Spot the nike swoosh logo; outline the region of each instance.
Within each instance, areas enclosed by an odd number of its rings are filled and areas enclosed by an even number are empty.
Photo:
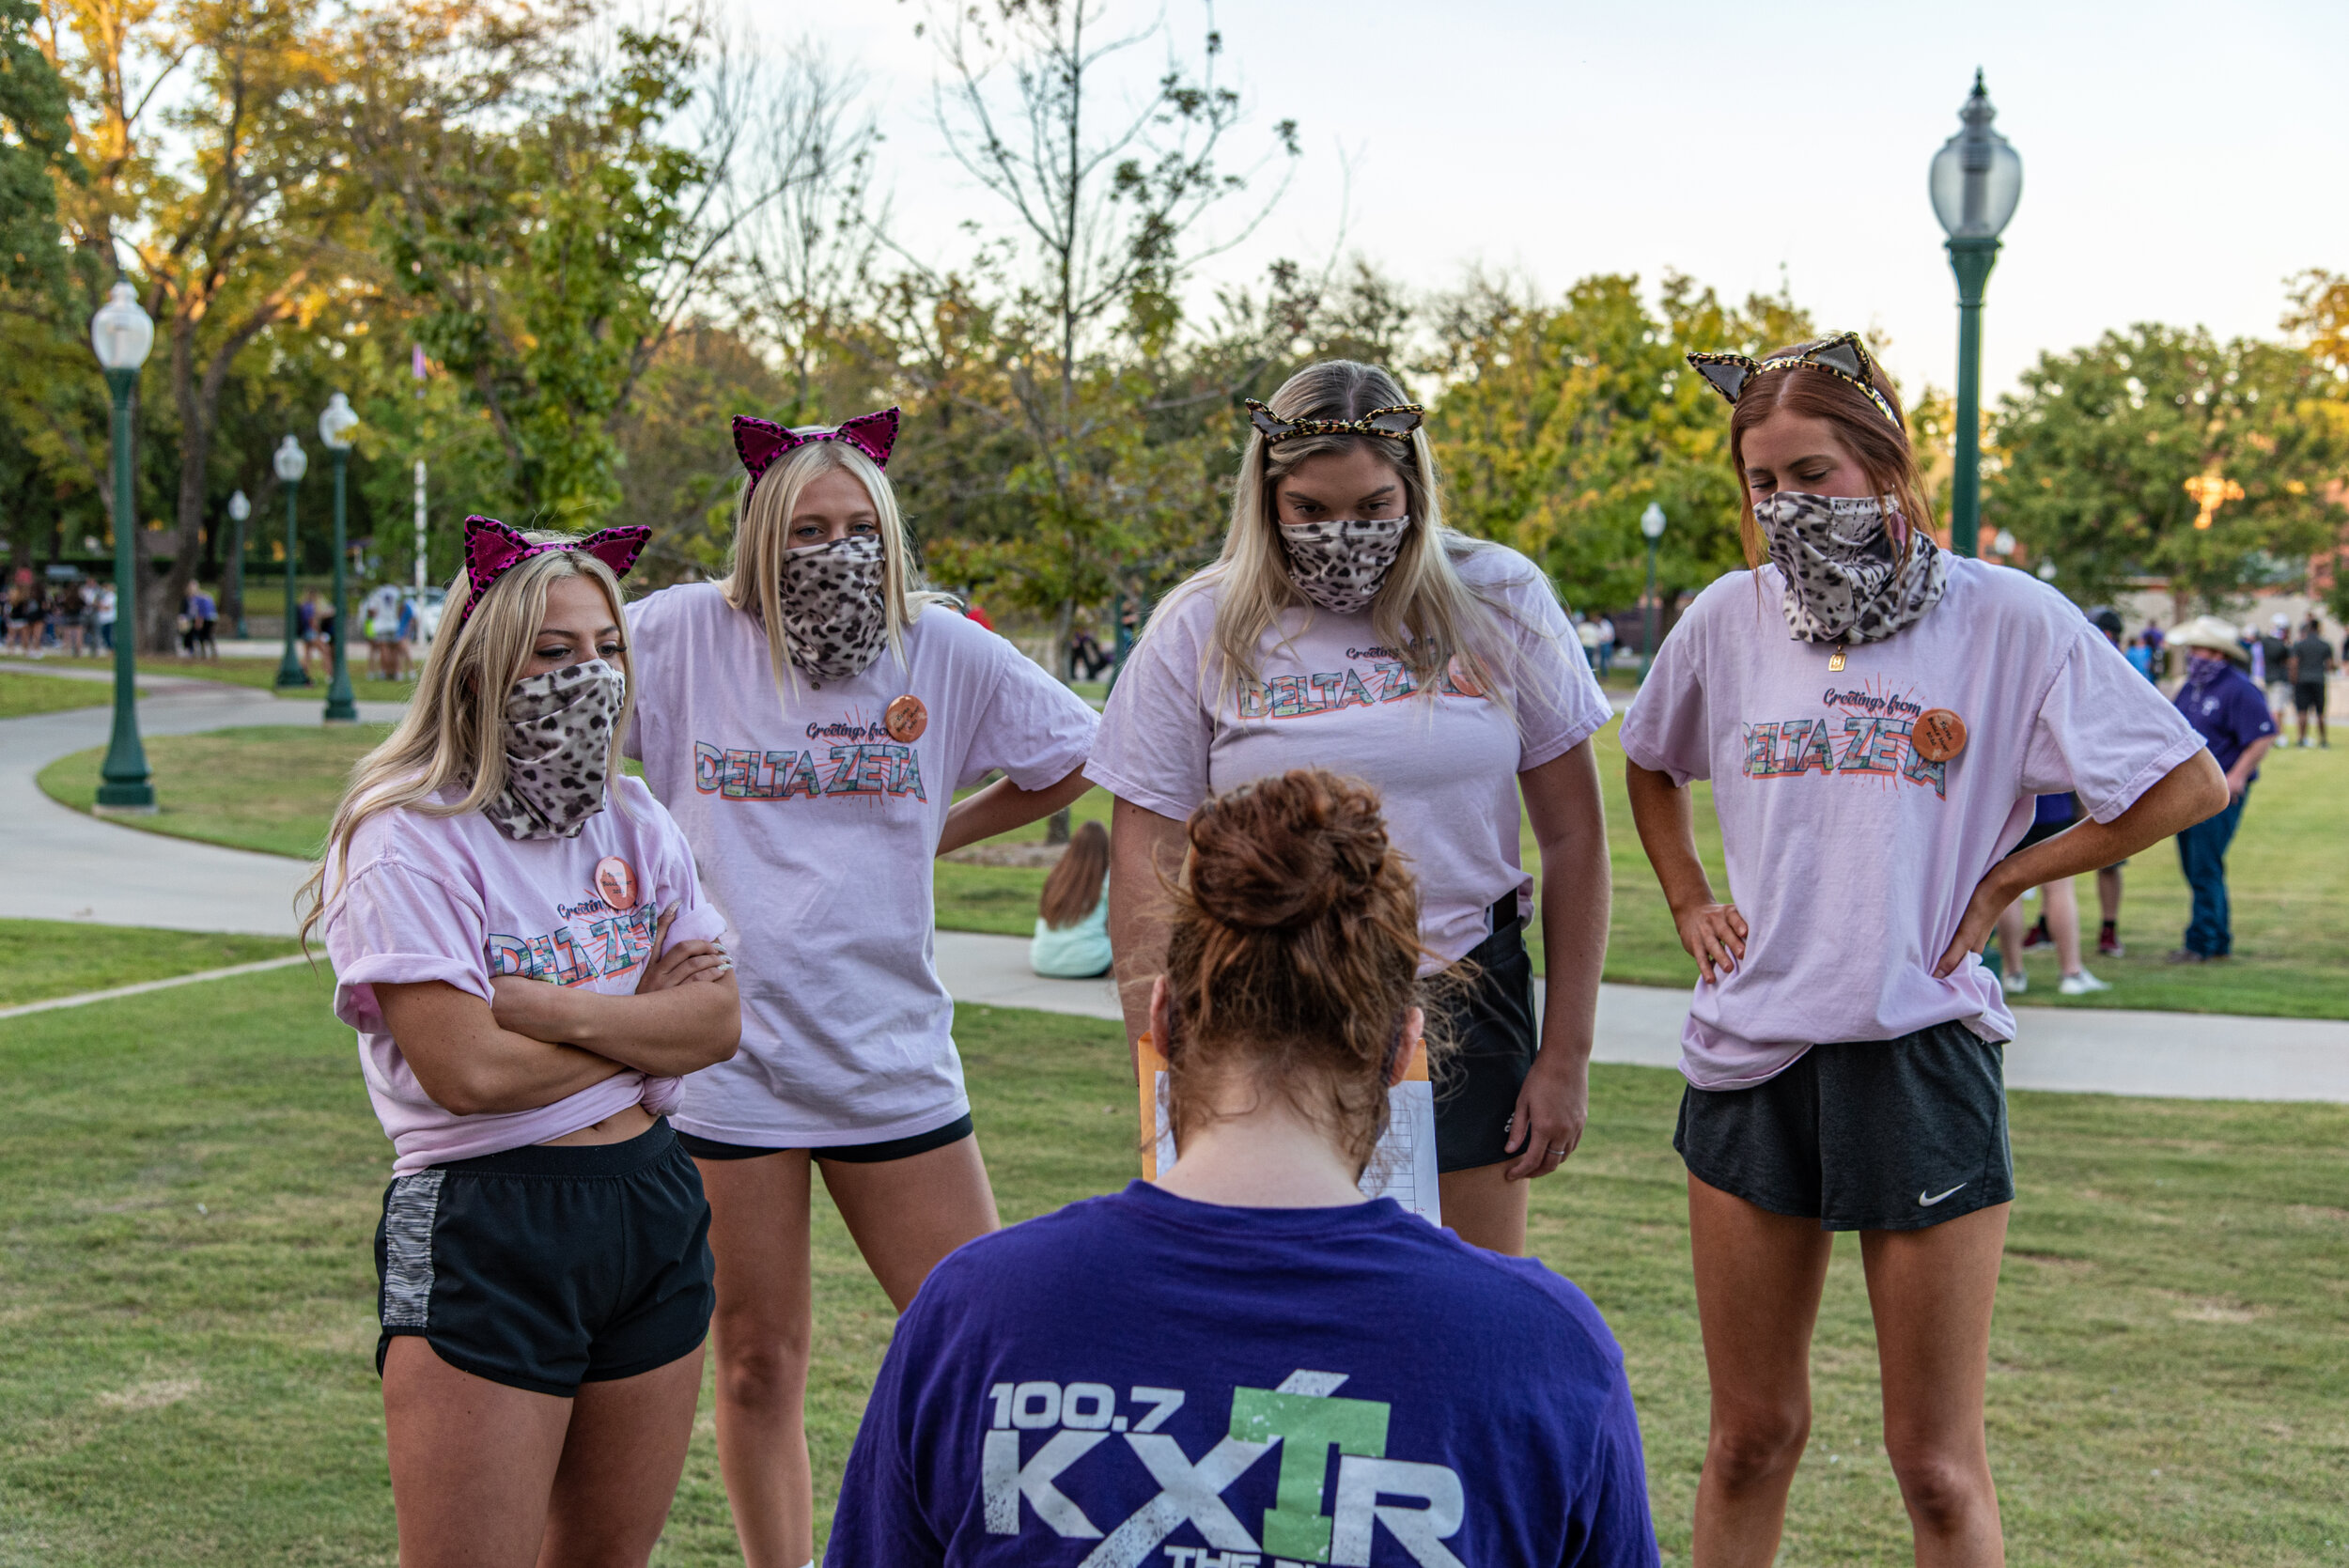
[[[1921,1189],[1919,1200],[1920,1206],[1934,1206],[1963,1188],[1968,1183],[1961,1183],[1940,1194],[1929,1197]]]

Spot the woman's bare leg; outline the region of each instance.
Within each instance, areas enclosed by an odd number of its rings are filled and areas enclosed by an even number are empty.
[[[552,1506],[537,1568],[644,1568],[657,1544],[670,1511],[689,1447],[700,1389],[705,1352],[700,1347],[666,1365],[629,1378],[583,1384],[572,1405],[571,1420],[552,1488]]]
[[[1769,1568],[1783,1527],[1788,1489],[1807,1441],[1811,1419],[1809,1350],[1833,1238],[1815,1220],[1774,1214],[1689,1176],[1692,1258],[1711,1394],[1710,1432],[1696,1501],[1692,1560],[1695,1568]]]
[[[871,1270],[900,1313],[910,1305],[924,1280],[940,1260],[963,1243],[1001,1228],[1001,1224],[976,1137],[972,1136],[910,1157],[879,1163],[824,1162],[822,1170],[827,1189]]]
[[[459,1370],[441,1359],[423,1337],[404,1334],[392,1340],[383,1367],[382,1389],[401,1568],[528,1568],[539,1559],[553,1483],[563,1454],[572,1402],[500,1384]]]
[[[696,1160],[712,1216],[710,1242],[716,1265],[716,1310],[711,1329],[717,1389],[716,1431],[722,1471],[746,1568],[801,1568],[814,1556],[812,1476],[804,1431],[804,1398],[813,1329],[809,1239],[810,1158],[806,1151],[787,1151],[749,1159]]]
[[[1442,1224],[1470,1245],[1509,1256],[1521,1256],[1525,1250],[1531,1181],[1505,1182],[1503,1174],[1514,1159],[1476,1168],[1441,1173],[1439,1180]]]
[[[2058,956],[2060,976],[2068,977],[2082,973],[2083,956],[2081,948],[2078,904],[2073,878],[2064,877],[2045,885],[2042,890],[2043,903]]]
[[[1887,1450],[1912,1523],[1918,1568],[1994,1568],[2005,1562],[1997,1495],[1987,1457],[1983,1409],[1990,1324],[2011,1204],[1999,1204],[1920,1231],[1862,1233],[1862,1254],[1878,1342]]]
[[[1999,915],[1996,925],[2005,971],[2012,976],[2025,974],[2023,945],[2026,930],[2022,901],[2018,899]]]

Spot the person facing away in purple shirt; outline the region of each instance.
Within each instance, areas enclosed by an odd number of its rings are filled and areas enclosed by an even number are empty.
[[[1151,1038],[1165,1045],[1164,1094],[1174,1155],[1157,1178],[969,1242],[936,1267],[899,1323],[848,1463],[825,1561],[832,1568],[1010,1564],[1100,1568],[1272,1568],[1278,1565],[1657,1564],[1638,1426],[1618,1345],[1587,1296],[1537,1262],[1482,1250],[1360,1185],[1424,1022],[1413,1000],[1420,948],[1417,892],[1368,786],[1303,768],[1245,784],[1197,808],[1151,1011]]]
[[[2205,616],[2174,629],[2168,641],[2186,650],[2190,662],[2186,679],[2173,701],[2224,771],[2231,800],[2224,809],[2176,835],[2183,872],[2192,891],[2191,918],[2180,946],[2165,955],[2170,963],[2198,964],[2225,959],[2232,951],[2231,909],[2225,873],[2225,855],[2238,827],[2260,761],[2273,742],[2277,729],[2264,694],[2244,670],[2250,660],[2223,622]]]

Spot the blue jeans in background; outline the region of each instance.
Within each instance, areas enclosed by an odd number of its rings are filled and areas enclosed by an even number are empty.
[[[2225,879],[2225,855],[2239,824],[2248,798],[2248,788],[2243,796],[2233,798],[2223,811],[2177,833],[2176,837],[2183,871],[2192,892],[2191,920],[2183,939],[2186,949],[2209,956],[2226,955],[2232,947],[2229,896]]]

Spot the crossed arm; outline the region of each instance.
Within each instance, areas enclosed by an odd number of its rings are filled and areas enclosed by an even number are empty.
[[[728,957],[714,942],[690,939],[662,949],[670,921],[664,919],[634,994],[606,995],[513,975],[493,979],[494,1003],[439,981],[376,985],[377,1006],[419,1084],[435,1103],[460,1116],[516,1112],[549,1105],[624,1071],[678,1077],[731,1058],[739,1036],[739,992]]]
[[[1934,968],[1937,979],[1953,972],[1968,952],[1981,952],[2000,912],[2030,888],[2114,863],[2224,809],[2229,800],[2228,781],[2205,748],[2177,766],[2108,824],[2084,818],[2066,831],[1994,864],[1978,883],[1953,939]],[[1634,821],[1672,911],[1683,946],[1698,961],[1705,982],[1733,971],[1745,955],[1749,926],[1733,903],[1718,902],[1696,851],[1689,790],[1673,784],[1669,774],[1647,769],[1626,759],[1626,784]]]

